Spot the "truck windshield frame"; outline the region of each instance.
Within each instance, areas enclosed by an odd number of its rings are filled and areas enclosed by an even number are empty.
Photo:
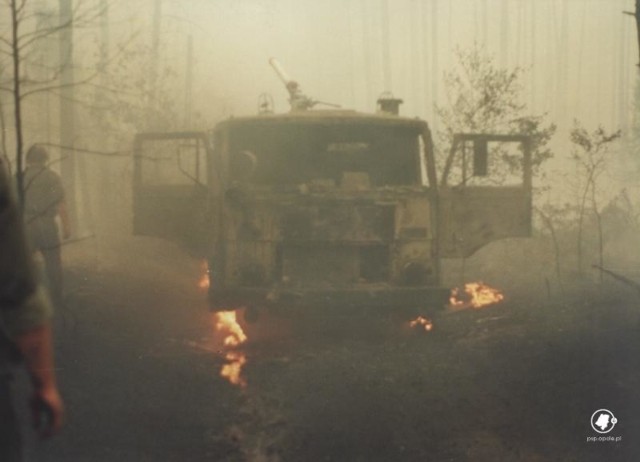
[[[359,174],[368,178],[371,188],[407,185],[421,185],[420,162],[420,133],[415,128],[395,125],[373,124],[327,124],[289,123],[258,124],[254,123],[238,124],[230,129],[230,168],[233,173],[233,165],[249,152],[255,159],[255,168],[247,182],[262,185],[302,184],[319,181],[340,186],[345,176]]]

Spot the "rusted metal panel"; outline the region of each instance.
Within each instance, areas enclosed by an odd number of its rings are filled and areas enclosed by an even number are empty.
[[[508,237],[528,237],[531,233],[531,216],[528,210],[529,193],[524,187],[476,187],[455,189],[445,188],[440,190],[441,208],[441,256],[446,257],[468,257],[480,248],[491,242]]]

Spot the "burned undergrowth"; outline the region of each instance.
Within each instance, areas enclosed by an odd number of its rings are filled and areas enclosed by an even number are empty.
[[[60,380],[69,405],[69,429],[39,458],[44,461],[137,459],[212,461],[316,461],[401,460],[548,461],[633,460],[639,406],[637,395],[640,380],[635,361],[640,353],[638,330],[638,296],[635,290],[615,280],[566,288],[565,295],[549,298],[544,291],[503,289],[505,300],[482,309],[467,309],[434,316],[432,331],[408,328],[409,317],[351,317],[351,321],[325,315],[325,323],[295,323],[260,317],[256,324],[246,324],[242,312],[237,317],[248,339],[237,349],[247,357],[240,373],[247,386],[234,385],[220,375],[226,352],[215,345],[213,324],[198,284],[199,264],[160,242],[136,241],[114,247],[111,261],[103,258],[100,266],[80,255],[69,259],[67,310],[58,314]],[[587,444],[590,415],[599,408],[610,408],[620,420],[615,432],[622,442],[596,446]],[[63,323],[66,314],[74,313],[73,323]],[[129,264],[125,273],[119,261],[124,258]],[[133,253],[146,258],[129,259]]]
[[[357,334],[340,338],[299,339],[271,357],[256,351],[247,368],[249,384],[243,399],[250,412],[234,428],[243,435],[244,453],[257,451],[269,460],[486,460],[541,461],[560,456],[565,460],[596,460],[594,454],[622,461],[635,450],[631,438],[634,430],[632,416],[640,404],[633,392],[640,378],[632,363],[639,352],[637,303],[632,295],[611,284],[543,304],[516,296],[487,310],[458,312],[434,320],[434,331],[419,335],[414,331],[372,340]],[[627,443],[594,449],[584,444],[585,438],[590,432],[588,417],[597,407],[614,408],[628,424],[620,429]]]

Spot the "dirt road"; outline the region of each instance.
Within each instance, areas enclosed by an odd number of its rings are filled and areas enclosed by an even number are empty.
[[[165,241],[130,239],[98,248],[89,242],[68,251],[67,306],[56,318],[58,372],[68,408],[68,423],[62,436],[44,444],[35,444],[29,434],[29,460],[53,462],[204,461],[629,461],[640,459],[640,431],[638,299],[618,285],[588,289],[559,301],[539,300],[535,294],[509,294],[502,304],[479,311],[455,313],[436,320],[434,331],[424,336],[403,326],[354,318],[320,326],[309,321],[292,326],[288,336],[258,335],[260,327],[248,327],[247,362],[242,372],[247,387],[234,386],[218,375],[223,361],[202,291],[197,288],[199,262]],[[613,411],[619,422],[610,433],[600,435],[591,429],[590,416],[602,407]],[[586,441],[593,436],[612,436],[620,441]]]

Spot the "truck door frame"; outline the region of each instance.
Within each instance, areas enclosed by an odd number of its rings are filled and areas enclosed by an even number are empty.
[[[133,228],[134,234],[165,238],[180,241],[192,250],[197,251],[205,245],[203,230],[197,229],[189,229],[189,226],[195,226],[195,223],[175,223],[176,220],[185,220],[185,213],[195,220],[199,214],[206,218],[209,196],[209,184],[211,180],[210,170],[212,159],[212,150],[210,134],[204,131],[181,131],[179,132],[146,132],[137,134],[134,139],[133,148]],[[195,209],[189,213],[184,210],[172,209],[170,204],[162,209],[167,217],[158,217],[159,210],[151,210],[153,202],[154,193],[162,193],[162,199],[179,199],[170,191],[171,187],[166,184],[163,192],[163,185],[155,185],[151,187],[143,182],[143,163],[146,158],[143,149],[144,143],[152,141],[191,140],[198,141],[196,156],[197,178],[192,178],[193,184],[183,188],[189,195],[189,186]],[[152,224],[146,222],[145,215],[156,213]],[[200,144],[204,150],[204,162],[201,162],[199,154]],[[155,226],[160,222],[160,218],[164,218],[167,227]],[[177,224],[182,224],[185,232],[176,232]],[[179,195],[184,197],[184,192]]]
[[[531,235],[532,225],[533,198],[532,189],[532,167],[531,136],[525,134],[457,133],[453,139],[452,144],[441,175],[438,195],[441,206],[448,210],[440,210],[439,215],[440,242],[442,243],[441,255],[447,257],[468,257],[481,247],[498,239],[509,237],[527,237]],[[468,186],[464,175],[462,184],[452,187],[447,184],[454,162],[461,146],[463,147],[470,142],[487,144],[492,142],[507,143],[520,143],[522,155],[522,183],[518,186],[498,186],[492,187],[495,206],[498,206],[500,193],[505,200],[513,193],[517,193],[522,200],[519,217],[515,215],[511,223],[505,222],[501,231],[499,222],[494,228],[489,220],[483,224],[487,232],[487,237],[471,246],[464,242],[467,223],[463,222],[456,212],[456,207],[464,208],[464,200],[476,199],[469,192],[489,192],[489,187]],[[488,210],[492,207],[491,203],[481,204]],[[458,249],[452,252],[452,245]],[[452,244],[452,240],[461,242]]]

